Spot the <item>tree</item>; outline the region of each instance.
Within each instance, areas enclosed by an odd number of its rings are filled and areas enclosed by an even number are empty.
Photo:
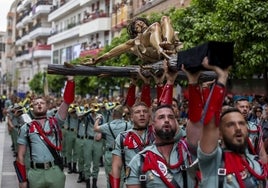
[[[193,0],[191,6],[185,9],[179,10],[181,9],[170,11],[170,16],[174,23],[174,28],[180,32],[180,39],[184,42],[185,48],[188,48],[209,40],[224,41],[235,41],[235,48],[234,59],[235,65],[233,68],[233,77],[238,78],[250,78],[255,74],[263,74],[266,78],[267,74],[268,46],[268,14],[267,10],[268,6],[268,2],[261,0],[211,0],[207,1],[199,0]]]
[[[36,93],[37,94],[42,94],[43,92],[43,83],[42,81],[43,73],[39,72],[41,73],[37,73],[29,83],[30,89]]]

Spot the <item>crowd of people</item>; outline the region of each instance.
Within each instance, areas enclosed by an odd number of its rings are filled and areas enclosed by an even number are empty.
[[[18,178],[20,187],[64,187],[66,177],[62,170],[67,167],[68,173],[77,173],[77,183],[85,182],[87,188],[96,188],[101,164],[105,167],[107,186],[113,188],[126,187],[130,188],[141,187],[190,187],[266,187],[267,171],[268,131],[268,101],[264,97],[251,100],[247,97],[243,96],[232,98],[226,95],[226,84],[230,68],[224,69],[210,65],[206,57],[201,64],[218,75],[216,80],[202,83],[200,79],[201,71],[191,73],[181,66],[188,79],[188,85],[189,95],[187,99],[178,101],[173,95],[173,89],[178,72],[173,71],[169,68],[168,62],[164,61],[163,66],[164,72],[162,76],[144,77],[140,72],[138,78],[142,80],[141,94],[137,96],[137,78],[132,79],[127,95],[124,100],[112,101],[81,100],[75,97],[75,84],[72,76],[68,77],[62,99],[54,99],[30,95],[20,101],[14,98],[7,101],[5,107],[6,120],[13,143],[13,148],[15,160],[14,165]],[[150,92],[152,79],[156,83],[157,97],[151,98]]]

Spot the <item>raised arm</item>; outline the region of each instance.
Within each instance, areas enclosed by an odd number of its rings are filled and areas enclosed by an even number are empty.
[[[190,72],[185,69],[184,65],[182,65],[182,71],[186,74],[188,81],[189,98],[188,109],[188,116],[189,120],[187,122],[186,131],[187,141],[190,147],[193,147],[192,151],[195,151],[197,147],[198,141],[200,140],[202,133],[202,129],[201,116],[203,111],[204,103],[202,95],[202,88],[200,87],[199,80],[201,73],[200,71],[193,73]],[[203,60],[203,61],[207,61],[207,58]]]
[[[203,130],[202,136],[200,142],[200,147],[203,152],[208,154],[214,151],[218,144],[219,135],[218,132],[219,121],[222,105],[224,99],[225,93],[225,88],[228,77],[230,67],[224,70],[216,66],[212,66],[208,64],[208,61],[206,61],[201,64],[206,68],[215,71],[218,77],[217,80],[211,90],[210,95],[205,104],[204,113],[203,118],[202,116]]]

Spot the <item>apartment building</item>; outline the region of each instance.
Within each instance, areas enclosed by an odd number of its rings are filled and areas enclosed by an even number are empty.
[[[52,64],[63,64],[63,62],[69,62],[74,59],[80,56],[91,55],[97,55],[101,49],[111,41],[110,30],[111,26],[110,11],[111,2],[108,0],[71,0],[67,1],[61,0],[56,3],[52,8],[52,10],[48,16],[48,20],[51,24],[52,29],[51,31],[51,35],[48,39],[48,44],[52,46]]]
[[[7,27],[9,43],[7,56],[9,60],[8,65],[15,64],[15,69],[6,68],[6,73],[7,77],[12,77],[12,81],[9,85],[9,90],[24,95],[29,89],[28,84],[35,74],[45,71],[48,64],[63,64],[79,57],[88,55],[97,56],[104,46],[109,44],[114,37],[119,35],[122,28],[126,27],[130,19],[141,14],[148,14],[152,12],[161,12],[173,7],[178,7],[187,5],[189,0],[15,0],[8,15],[8,25]]]
[[[51,45],[47,45],[47,40],[50,35],[51,27],[51,23],[48,22],[48,15],[51,9],[52,3],[51,1],[43,0],[21,0],[23,1],[18,1],[16,11],[16,25],[15,27],[16,31],[15,48],[16,56],[15,60],[17,72],[13,76],[17,83],[15,87],[17,86],[17,93],[22,95],[30,90],[28,83],[33,77],[37,73],[45,71],[47,66],[50,62],[51,56]]]
[[[5,61],[5,50],[6,36],[5,32],[0,32],[0,94],[3,93],[3,69],[2,67]]]
[[[1,65],[2,69],[2,89],[1,93],[8,95],[8,94],[16,92],[17,88],[17,82],[13,76],[14,75],[16,75],[16,65],[15,61],[16,57],[16,51],[15,53],[16,47],[15,48],[16,44],[15,45],[16,37],[16,13],[17,1],[14,1],[11,5],[7,14],[7,25],[5,35],[6,42],[5,45],[5,56],[3,61]]]

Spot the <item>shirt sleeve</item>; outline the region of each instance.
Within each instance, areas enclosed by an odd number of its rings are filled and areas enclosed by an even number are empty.
[[[140,183],[139,179],[140,173],[140,159],[141,155],[140,154],[136,154],[132,160],[130,162],[128,166],[126,172],[127,170],[126,175],[126,185],[139,185]]]
[[[23,124],[25,125],[21,126],[18,132],[18,136],[17,143],[23,145],[27,145],[27,138],[26,140],[27,133],[27,124]]]

